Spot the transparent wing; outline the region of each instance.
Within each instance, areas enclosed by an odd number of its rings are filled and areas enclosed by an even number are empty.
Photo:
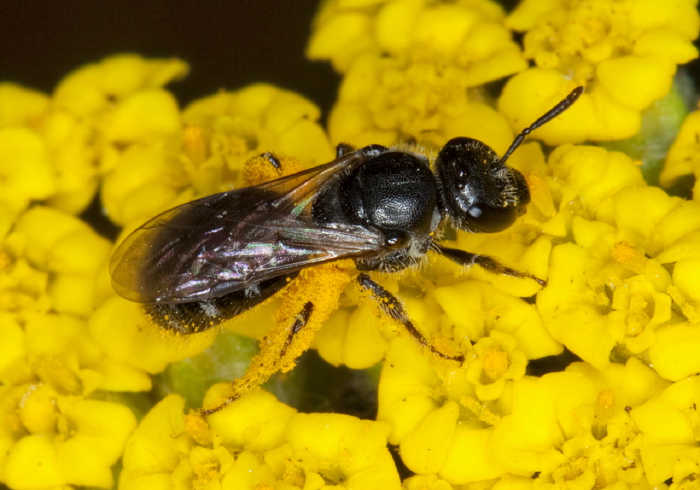
[[[217,297],[231,292],[255,287],[262,281],[294,272],[311,265],[344,258],[373,257],[382,252],[385,239],[380,232],[356,225],[317,225],[310,217],[310,204],[319,191],[333,179],[350,172],[366,160],[363,154],[355,152],[318,167],[256,186],[213,195],[184,204],[158,215],[133,232],[116,250],[110,265],[113,286],[121,296],[136,302],[182,303]]]

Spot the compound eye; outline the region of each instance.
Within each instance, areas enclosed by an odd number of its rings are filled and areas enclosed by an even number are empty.
[[[494,207],[481,203],[473,204],[467,211],[469,224],[474,231],[488,233],[499,232],[511,226],[515,221],[519,214],[519,209],[513,206],[501,207]]]

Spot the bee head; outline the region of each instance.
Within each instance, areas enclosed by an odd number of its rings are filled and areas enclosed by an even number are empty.
[[[498,156],[494,150],[485,144],[475,139],[460,137],[451,140],[443,147],[435,161],[435,165],[441,188],[441,199],[444,210],[458,228],[471,232],[484,232],[488,233],[501,231],[511,226],[524,211],[530,200],[530,192],[524,177],[519,171],[506,165],[505,160]]]
[[[524,177],[519,171],[508,166],[505,162],[530,133],[568,109],[583,94],[584,88],[580,86],[572,90],[570,94],[517,136],[503,157],[499,157],[492,148],[477,140],[461,137],[450,140],[441,150],[435,162],[436,170],[440,184],[440,196],[443,209],[459,229],[471,232],[493,232],[502,231],[512,225],[519,215],[523,213],[530,200],[530,193]]]

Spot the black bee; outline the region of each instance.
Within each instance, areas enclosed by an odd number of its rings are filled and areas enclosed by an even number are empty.
[[[460,137],[447,142],[432,163],[423,154],[373,145],[357,149],[339,144],[335,161],[259,185],[208,196],[165,211],[134,231],[116,250],[110,267],[114,289],[125,298],[142,304],[157,325],[181,333],[200,332],[253,307],[283,288],[304,268],[341,259],[353,258],[359,272],[358,283],[376,298],[384,312],[403,323],[424,345],[426,341],[411,323],[397,299],[369,277],[365,271],[395,272],[417,263],[431,250],[461,265],[477,265],[494,272],[539,280],[532,275],[503,266],[490,257],[442,246],[435,240],[441,224],[448,220],[457,228],[471,233],[500,231],[512,225],[531,199],[523,174],[505,164],[508,158],[529,133],[569,108],[584,90],[580,86],[517,137],[502,158],[481,141]],[[313,301],[307,303],[292,330],[301,328],[313,312]],[[273,154],[265,154],[272,165],[281,165]]]

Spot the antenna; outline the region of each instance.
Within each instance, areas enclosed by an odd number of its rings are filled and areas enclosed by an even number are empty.
[[[507,151],[501,159],[501,163],[504,163],[513,152],[531,132],[548,122],[569,108],[580,96],[584,91],[584,87],[578,86],[564,99],[558,103],[558,104],[537,120],[530,126],[524,129],[515,139]]]

